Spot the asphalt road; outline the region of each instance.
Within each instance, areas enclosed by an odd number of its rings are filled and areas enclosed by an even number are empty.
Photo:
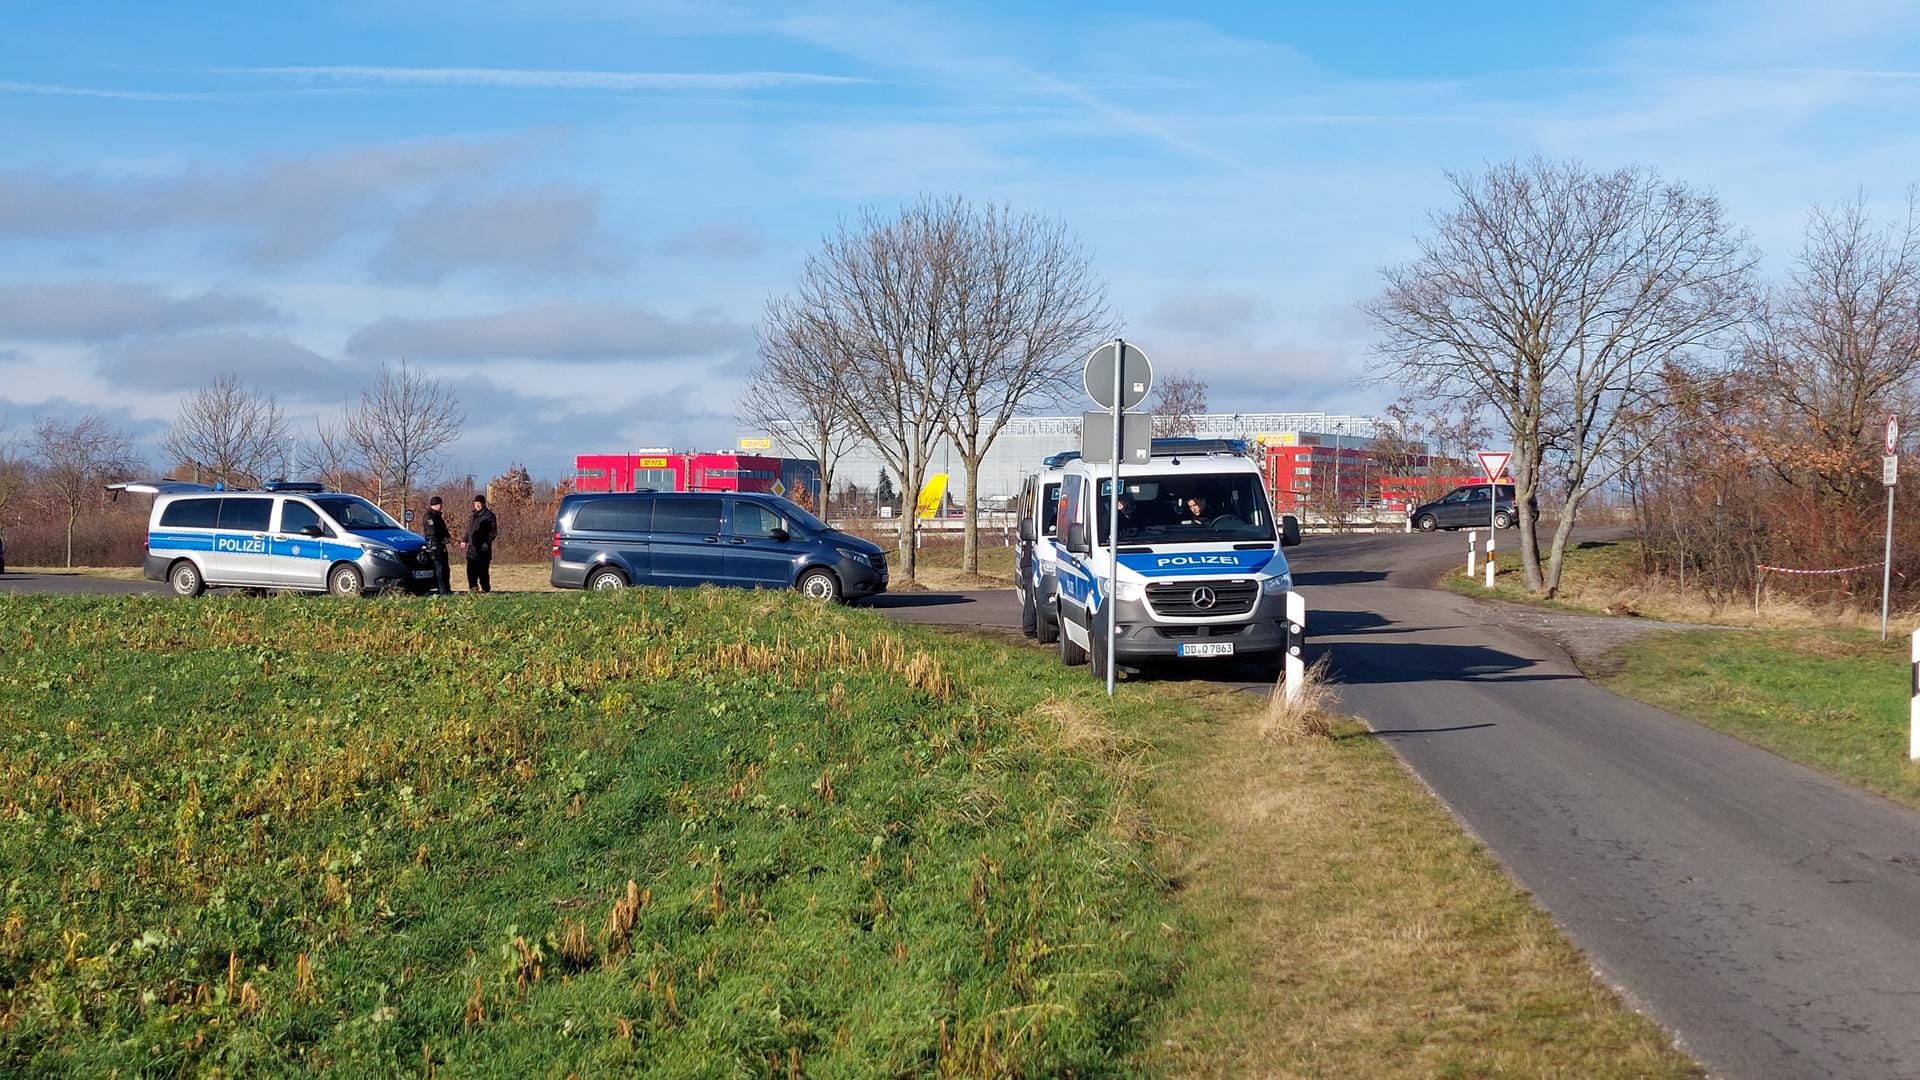
[[[31,574],[11,572],[0,575],[0,593],[37,593],[59,595],[121,595],[162,592],[164,587],[159,583],[142,581],[126,581],[75,574]]]
[[[1461,546],[1455,537],[1385,536],[1310,540],[1294,560],[1317,646],[1329,651],[1346,707],[1364,718],[1536,896],[1618,987],[1671,1030],[1714,1075],[1734,1077],[1914,1077],[1920,1068],[1920,814],[1659,710],[1622,699],[1584,680],[1558,647],[1460,596],[1406,586]]]

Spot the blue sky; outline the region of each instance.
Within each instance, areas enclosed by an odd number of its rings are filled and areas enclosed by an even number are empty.
[[[822,233],[860,209],[950,191],[1063,217],[1097,259],[1128,332],[1164,368],[1192,368],[1211,383],[1215,409],[1377,410],[1394,391],[1359,384],[1369,333],[1355,309],[1446,198],[1445,173],[1532,152],[1648,167],[1718,193],[1777,274],[1786,272],[1808,207],[1864,193],[1885,217],[1900,212],[1920,162],[1920,11],[1910,4],[979,4],[949,7],[869,2],[766,6],[672,0],[486,0],[441,8],[395,2],[315,5],[0,3],[0,425],[81,406],[107,409],[148,438],[166,425],[181,392],[230,369],[271,390],[303,421],[339,408],[376,362],[404,357],[457,386],[470,420],[449,468],[491,474],[513,460],[555,477],[580,453],[647,445],[726,446],[761,304],[788,285]]]

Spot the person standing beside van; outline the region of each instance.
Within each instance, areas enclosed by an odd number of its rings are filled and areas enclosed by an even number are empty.
[[[436,494],[429,501],[422,532],[425,542],[425,550],[431,559],[435,575],[435,592],[440,595],[450,595],[450,564],[449,555],[450,533],[443,514],[443,500]]]
[[[490,568],[493,545],[498,532],[496,515],[489,509],[484,495],[475,495],[463,548],[467,551],[466,561],[469,592],[491,593]]]

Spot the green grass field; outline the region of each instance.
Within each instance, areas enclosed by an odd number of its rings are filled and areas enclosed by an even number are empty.
[[[0,1071],[261,1073],[301,1067],[364,1074],[447,1068],[460,1076],[630,1072],[668,1076],[1097,1073],[1139,1039],[1136,1020],[1172,977],[1166,902],[1142,839],[1116,827],[1128,795],[1100,764],[1053,749],[1036,707],[1060,692],[1088,699],[1094,690],[1005,649],[892,630],[876,618],[810,606],[791,596],[704,592],[500,598],[486,605],[274,599],[7,600],[0,635],[0,860],[10,871],[0,916]]]
[[[1656,635],[1620,650],[1621,668],[1604,681],[1609,688],[1679,714],[1913,806],[1920,806],[1920,766],[1909,760],[1909,642],[1899,635],[1884,644],[1872,630],[1756,631],[1684,631]]]
[[[1349,725],[1335,741],[1282,746],[1261,735],[1261,699],[1182,681],[1127,685],[1111,705],[1091,678],[1036,649],[887,623],[873,613],[821,607],[786,594],[636,590],[616,595],[497,596],[483,603],[279,597],[0,599],[0,858],[9,870],[0,904],[0,1073],[779,1076],[1690,1075],[1692,1065],[1592,979],[1577,951],[1379,745]]]

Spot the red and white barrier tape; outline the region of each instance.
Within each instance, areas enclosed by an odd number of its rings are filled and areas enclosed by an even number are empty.
[[[1834,569],[1799,569],[1756,564],[1755,569],[1762,571],[1777,572],[1798,575],[1826,575],[1856,572],[1881,566],[1881,562],[1877,561],[1856,566]]]

